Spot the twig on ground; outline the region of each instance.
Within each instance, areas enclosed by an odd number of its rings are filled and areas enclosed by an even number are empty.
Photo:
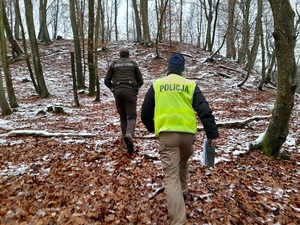
[[[164,192],[165,188],[166,187],[161,187],[157,189],[156,189],[154,193],[148,198],[151,199],[152,199],[157,195],[163,192]]]

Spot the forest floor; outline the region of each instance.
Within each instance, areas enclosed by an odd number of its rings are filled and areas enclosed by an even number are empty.
[[[11,65],[11,69],[15,90],[19,105],[10,116],[0,116],[0,224],[37,224],[41,225],[68,224],[78,225],[95,224],[154,224],[158,225],[170,223],[167,216],[166,199],[162,191],[163,183],[163,175],[158,152],[158,141],[148,133],[140,120],[140,108],[146,91],[155,79],[166,74],[167,59],[172,51],[179,51],[193,56],[186,58],[186,68],[184,76],[196,81],[209,102],[218,123],[240,122],[255,117],[261,118],[242,125],[219,127],[220,137],[216,151],[216,163],[214,167],[205,167],[202,163],[202,147],[205,136],[203,131],[199,132],[194,146],[196,150],[190,160],[189,179],[190,198],[186,203],[188,224],[198,225],[207,224],[259,224],[295,225],[300,224],[300,102],[300,97],[296,94],[294,108],[291,119],[288,137],[281,150],[291,155],[289,160],[280,160],[266,157],[259,151],[247,152],[249,144],[257,139],[267,129],[269,119],[265,117],[271,115],[276,95],[276,87],[265,86],[263,92],[257,89],[260,76],[253,73],[244,86],[238,88],[237,84],[244,79],[246,71],[237,63],[216,55],[213,62],[203,62],[211,54],[189,45],[174,43],[172,47],[162,43],[159,49],[162,59],[155,59],[155,49],[145,47],[132,43],[109,44],[107,52],[99,51],[99,75],[101,79],[101,88],[100,101],[94,101],[95,97],[87,96],[87,90],[78,90],[80,107],[75,107],[72,86],[70,53],[73,49],[71,41],[58,41],[48,46],[40,46],[41,58],[46,81],[51,97],[46,99],[39,98],[35,92],[24,61],[18,61]],[[145,83],[140,90],[138,98],[138,116],[135,140],[135,153],[130,156],[124,148],[121,137],[119,121],[112,94],[102,83],[109,63],[118,58],[118,49],[125,45],[130,49],[132,59],[138,63],[143,74]],[[58,114],[47,111],[49,106],[61,105],[66,114]]]

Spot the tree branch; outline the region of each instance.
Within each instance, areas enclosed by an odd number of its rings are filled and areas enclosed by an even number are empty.
[[[219,65],[219,67],[225,69],[237,72],[243,74],[245,76],[247,76],[247,73],[244,71],[243,71],[229,67],[223,65]]]
[[[268,115],[264,116],[256,116],[245,119],[246,120],[234,121],[222,122],[216,123],[217,127],[228,128],[239,128],[243,127],[249,123],[253,121],[257,121],[271,118],[271,115]],[[155,138],[154,134],[153,136],[142,136],[136,137],[134,138],[147,139],[151,139]],[[205,129],[202,127],[198,127],[198,131],[202,131]]]
[[[165,188],[166,187],[161,187],[157,189],[156,189],[154,193],[148,198],[151,199],[152,199],[157,195],[163,192],[164,192]]]
[[[223,40],[221,46],[209,57],[205,59],[202,63],[209,62],[213,61],[213,57],[220,51],[224,44],[226,39],[227,33],[226,33],[223,38]]]
[[[48,137],[80,137],[89,138],[98,136],[96,134],[86,133],[55,133],[49,132],[42,130],[13,130],[8,133],[0,136],[16,137],[25,136],[29,136]]]
[[[0,135],[0,136],[15,137],[27,136],[44,137],[77,137],[90,138],[97,137],[97,134],[87,133],[70,133],[50,132],[42,130],[13,130],[5,134]],[[271,118],[271,115],[267,115],[265,116],[255,116],[244,120],[236,121],[221,122],[217,123],[217,127],[230,128],[238,128],[242,127],[251,122],[254,121],[262,120]],[[145,139],[152,139],[156,137],[153,135],[149,135],[147,136],[137,136],[134,138]],[[201,131],[205,129],[202,127],[198,127],[198,131]]]
[[[267,115],[265,116],[255,116],[248,118],[244,120],[238,121],[233,121],[217,123],[217,126],[220,127],[232,128],[237,127],[242,127],[251,122],[254,121],[262,120],[271,118],[271,115]],[[198,130],[200,129],[199,127]]]

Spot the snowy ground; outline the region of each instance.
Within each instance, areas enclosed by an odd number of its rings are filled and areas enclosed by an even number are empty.
[[[74,106],[70,65],[71,42],[59,42],[54,45],[42,48],[42,61],[47,84],[52,97],[45,99],[38,98],[31,83],[23,81],[30,78],[24,62],[12,65],[12,73],[19,105],[12,115],[0,117],[0,181],[1,185],[0,198],[7,205],[1,204],[0,221],[5,224],[50,224],[101,224],[168,224],[164,194],[159,194],[149,199],[152,194],[162,186],[162,173],[157,149],[158,143],[146,130],[138,118],[135,142],[136,152],[133,157],[129,157],[123,148],[118,117],[115,109],[113,96],[101,82],[101,102],[94,102],[94,97],[87,97],[86,92],[79,95],[80,108]],[[188,221],[193,224],[299,224],[300,200],[299,193],[300,167],[299,140],[300,96],[296,95],[295,104],[291,120],[290,132],[282,150],[290,153],[292,161],[285,162],[269,159],[256,152],[249,155],[244,155],[250,143],[256,140],[267,129],[268,119],[254,121],[240,128],[220,128],[221,137],[218,142],[215,168],[207,168],[202,165],[203,141],[205,137],[203,132],[198,133],[190,169],[192,201],[187,203]],[[146,83],[140,90],[138,104],[139,114],[144,95],[153,81],[166,72],[166,64],[169,53],[174,50],[184,52],[194,56],[194,58],[187,58],[185,76],[197,82],[210,104],[218,123],[240,121],[256,116],[266,116],[271,115],[277,89],[265,87],[263,91],[257,90],[258,78],[253,75],[241,89],[236,86],[244,77],[241,73],[224,69],[220,65],[242,70],[237,64],[222,59],[209,63],[201,63],[209,54],[189,46],[179,45],[170,49],[163,45],[161,52],[163,59],[154,59],[154,49],[146,48],[132,44],[127,44],[131,51],[133,59],[139,64]],[[108,53],[99,53],[99,75],[103,78],[109,63],[118,56],[118,46],[112,44]],[[47,107],[57,105],[63,105],[66,115],[47,112]],[[45,116],[36,116],[40,110],[46,111]],[[231,78],[220,76],[217,72],[225,73]],[[18,131],[24,135],[18,136]]]

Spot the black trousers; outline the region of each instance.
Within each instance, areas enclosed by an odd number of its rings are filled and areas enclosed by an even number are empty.
[[[137,113],[136,109],[137,105],[137,97],[136,93],[133,88],[133,87],[129,86],[131,87],[119,87],[115,88],[114,92],[115,102],[118,113],[120,117],[120,121],[121,125],[122,134],[124,137],[126,133],[130,133],[134,138],[134,133],[136,125],[136,121]]]

